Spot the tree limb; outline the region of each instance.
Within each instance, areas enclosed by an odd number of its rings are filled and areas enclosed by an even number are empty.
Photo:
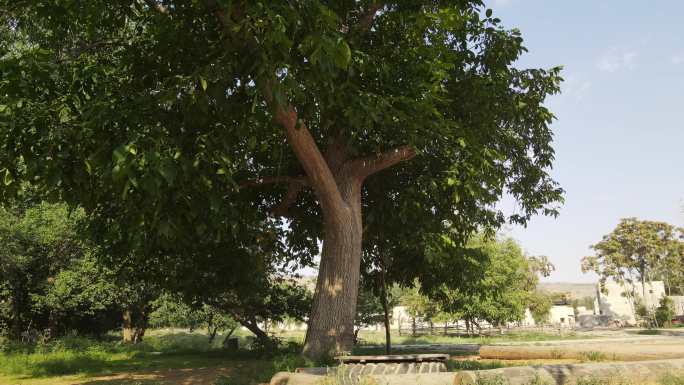
[[[156,11],[161,14],[167,15],[169,12],[168,8],[159,2],[155,0],[144,0],[145,3],[152,9]]]
[[[373,2],[365,12],[361,14],[360,19],[359,28],[361,32],[365,32],[369,31],[372,27],[375,17],[380,10],[383,6],[382,2]]]
[[[279,216],[287,217],[289,209],[296,201],[298,197],[300,192],[303,190],[304,186],[300,184],[292,183],[288,187],[286,194],[282,201],[274,208],[271,211],[274,215]]]
[[[292,105],[282,106],[276,104],[272,95],[266,94],[267,103],[275,108],[274,121],[284,127],[288,141],[300,163],[304,169],[319,200],[323,211],[329,213],[333,213],[347,206],[342,197],[333,174],[311,134],[303,122],[298,122],[298,115]]]
[[[354,173],[361,178],[365,178],[371,175],[404,161],[412,159],[416,154],[415,150],[412,146],[404,145],[374,156],[354,159],[345,166],[350,168],[350,172]]]
[[[288,142],[292,148],[298,160],[308,177],[309,181],[315,192],[324,213],[332,213],[348,207],[343,199],[335,180],[334,176],[310,132],[303,122],[299,119],[295,107],[288,102],[280,104],[276,98],[277,84],[275,73],[268,79],[257,79],[256,83],[267,103],[273,112],[273,121],[284,128]],[[227,28],[230,22],[228,15],[216,0],[205,0],[208,9],[216,15],[222,25]],[[258,44],[252,39],[246,39],[243,43],[253,50],[259,50]]]

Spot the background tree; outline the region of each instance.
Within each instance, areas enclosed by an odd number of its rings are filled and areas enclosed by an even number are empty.
[[[1,40],[0,165],[2,196],[11,196],[19,181],[28,181],[46,195],[59,196],[108,224],[104,236],[127,247],[108,251],[112,256],[140,258],[140,264],[157,259],[156,250],[192,247],[229,239],[234,248],[249,248],[247,240],[286,215],[293,219],[286,233],[294,251],[291,258],[309,262],[317,252],[317,239],[323,239],[319,277],[304,350],[311,357],[351,348],[363,241],[364,224],[385,208],[366,204],[387,196],[396,210],[392,220],[435,233],[447,221],[454,228],[453,241],[462,245],[476,228],[497,228],[507,220],[524,224],[534,213],[553,214],[562,192],[548,174],[553,157],[550,111],[544,107],[545,96],[559,92],[559,69],[516,69],[513,64],[525,50],[518,30],[506,30],[480,0],[466,1],[236,1],[228,3],[208,0],[66,2],[56,0],[19,2],[3,1]],[[506,190],[519,202],[519,212],[507,218],[494,205]]]
[[[384,310],[381,298],[373,293],[371,286],[361,283],[359,291],[359,297],[357,301],[357,315],[355,319],[355,333],[356,343],[358,343],[358,334],[362,328],[367,327],[375,326],[380,324],[384,324],[385,320]]]
[[[187,328],[191,331],[202,328],[206,329],[208,337],[208,343],[211,344],[214,340],[218,333],[226,331],[223,344],[225,346],[226,341],[231,337],[239,325],[235,320],[224,312],[212,306],[201,304],[192,307],[183,302],[181,296],[165,293],[156,299],[153,306],[155,310],[150,315],[149,324],[153,327],[157,328],[166,327]]]
[[[538,266],[534,266],[540,258],[527,258],[517,243],[511,239],[490,239],[480,236],[470,242],[468,254],[481,256],[472,262],[479,268],[472,270],[480,275],[473,274],[469,280],[456,286],[443,285],[440,289],[430,293],[440,304],[444,311],[461,314],[466,322],[469,332],[473,324],[479,329],[479,320],[486,321],[492,325],[501,327],[510,322],[522,320],[526,310],[531,304],[535,304],[535,292],[538,281]],[[539,314],[544,314],[545,300],[537,304]],[[548,266],[545,271],[553,268]]]
[[[43,293],[34,293],[35,308],[49,314],[50,322],[48,326],[53,337],[76,331],[82,334],[100,337],[109,331],[119,329],[122,325],[122,286],[117,283],[115,275],[109,270],[98,263],[91,250],[88,250],[83,258],[72,262],[57,273]],[[40,329],[40,324],[33,326]]]
[[[642,290],[641,298],[646,299],[646,282],[651,282],[657,278],[667,280],[669,284],[670,279],[666,277],[671,269],[678,272],[677,261],[682,261],[684,250],[681,246],[680,236],[680,230],[664,222],[644,221],[633,218],[627,218],[621,220],[617,227],[609,234],[604,236],[600,242],[590,247],[596,251],[594,255],[582,259],[582,271],[594,271],[599,275],[601,285],[610,279],[626,287],[625,295],[629,297],[633,306],[637,300],[635,284],[640,281]]]
[[[528,300],[528,306],[533,319],[536,325],[543,325],[548,323],[549,316],[552,308],[553,304],[552,298],[546,293],[542,291],[536,290],[532,292]]]
[[[53,334],[58,332],[54,329],[56,313],[42,305],[44,297],[50,292],[60,271],[84,256],[85,250],[76,230],[78,218],[82,216],[82,212],[78,211],[70,212],[66,205],[53,205],[45,203],[34,204],[29,201],[16,201],[13,206],[0,206],[0,283],[0,318],[2,323],[6,325],[10,338],[19,339],[24,332],[34,330],[52,329]]]

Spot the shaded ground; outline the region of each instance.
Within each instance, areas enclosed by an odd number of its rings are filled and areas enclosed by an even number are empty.
[[[214,350],[196,351],[197,347],[206,346],[206,337],[182,333],[156,338],[155,344],[139,351],[128,351],[125,347],[113,349],[103,347],[99,350],[77,348],[73,351],[27,355],[4,355],[0,363],[0,385],[157,385],[161,384],[182,385],[248,385],[267,382],[276,370],[290,370],[283,366],[301,365],[296,363],[269,361]],[[448,368],[454,371],[491,369],[519,365],[559,364],[600,361],[684,358],[684,336],[651,335],[653,331],[625,330],[599,330],[583,332],[551,331],[535,340],[538,333],[531,333],[483,338],[446,337],[438,336],[400,339],[406,344],[396,346],[392,353],[448,353],[453,355]],[[383,354],[383,347],[378,344],[361,346],[355,354]],[[284,357],[290,360],[298,355]]]
[[[75,376],[67,376],[43,378],[6,378],[0,377],[0,385],[13,385],[17,384],[24,385],[142,385],[214,385],[218,379],[222,379],[226,384],[247,384],[257,381],[267,382],[268,378],[259,377],[270,377],[270,373],[262,373],[263,362],[253,361],[231,362],[229,367],[186,368],[182,369],[168,369],[133,372],[91,377]]]

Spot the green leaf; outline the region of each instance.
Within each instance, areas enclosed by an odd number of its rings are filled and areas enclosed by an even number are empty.
[[[11,185],[13,183],[14,179],[12,175],[8,169],[5,170],[4,181],[4,185],[7,186]]]
[[[492,13],[492,9],[487,9],[485,13],[485,14],[487,18],[491,17],[493,12]]]
[[[165,161],[159,171],[160,173],[169,185],[173,185],[175,181],[177,174],[176,166],[171,162],[169,161]]]
[[[200,78],[200,81],[202,89],[205,91],[207,90],[207,83],[206,79],[202,78]]]
[[[59,119],[60,123],[65,123],[72,119],[71,118],[70,114],[71,112],[69,108],[65,106],[66,107],[62,107],[59,112]]]
[[[334,59],[337,66],[344,69],[348,68],[349,64],[351,60],[351,50],[349,46],[345,40],[341,39],[338,41],[336,53]]]

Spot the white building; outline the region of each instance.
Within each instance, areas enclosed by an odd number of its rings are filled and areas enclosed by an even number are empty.
[[[672,299],[675,312],[675,315],[679,316],[683,316],[684,314],[684,296],[671,296],[668,298]]]
[[[602,288],[597,284],[597,296],[595,300],[595,314],[607,316],[631,325],[636,324],[635,313],[635,303],[642,301],[648,309],[652,309],[658,306],[661,298],[665,295],[665,289],[662,281],[646,282],[645,295],[641,283],[636,283],[632,285],[627,283],[622,284],[612,281],[607,281]]]
[[[567,305],[555,305],[551,307],[550,312],[548,318],[548,322],[553,325],[559,327],[574,327],[575,323],[575,315],[573,306]]]

